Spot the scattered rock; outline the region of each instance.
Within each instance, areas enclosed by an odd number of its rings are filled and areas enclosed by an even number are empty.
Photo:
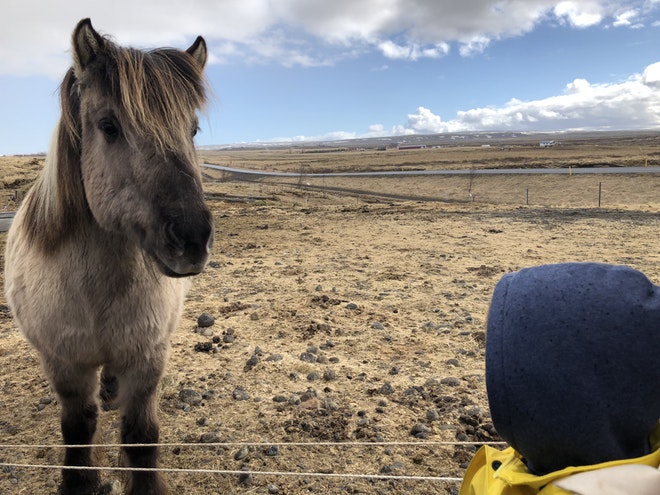
[[[259,355],[253,354],[247,361],[244,368],[244,371],[249,371],[253,369],[259,362],[260,360],[258,356]]]
[[[202,402],[203,398],[201,394],[191,389],[182,389],[179,393],[179,400],[184,403],[194,406],[198,405]]]
[[[384,325],[380,321],[376,321],[371,324],[371,328],[377,330],[384,330]]]
[[[422,439],[427,439],[432,430],[426,425],[422,423],[417,423],[411,430],[411,434],[417,438]]]
[[[440,382],[443,386],[444,385],[452,387],[456,387],[460,385],[461,383],[460,379],[453,377],[445,377],[447,378],[443,378]]]
[[[336,380],[337,376],[335,371],[330,369],[326,369],[323,374],[323,378],[325,381],[329,381]]]
[[[357,304],[353,303],[349,303],[346,305],[346,309],[353,310],[359,309],[358,308]]]
[[[440,419],[440,415],[437,409],[435,408],[431,408],[427,410],[426,417],[427,420],[433,422],[431,421],[436,421]]]
[[[207,313],[204,313],[199,316],[197,320],[197,324],[199,328],[205,328],[214,325],[215,321],[214,317]]]
[[[309,352],[302,352],[300,356],[300,360],[304,362],[314,363],[317,359],[315,355]]]
[[[390,395],[394,393],[394,389],[392,385],[388,382],[387,382],[383,384],[379,390],[379,393],[383,395]]]
[[[279,453],[279,446],[275,445],[268,447],[264,452],[266,456],[271,457],[277,456]]]
[[[247,458],[250,452],[250,449],[246,446],[241,446],[241,447],[234,455],[234,460],[238,461]]]
[[[194,350],[196,352],[203,352],[207,353],[212,352],[213,348],[213,346],[212,342],[200,342],[196,344],[195,343]]]
[[[208,400],[216,397],[217,393],[218,392],[214,389],[211,389],[207,390],[202,393],[202,397],[204,400]]]
[[[397,471],[402,471],[405,467],[403,463],[398,461],[388,465],[386,465],[381,468],[380,471],[381,474],[389,474],[393,473]]]
[[[248,392],[246,391],[241,387],[236,387],[232,393],[232,397],[236,400],[240,401],[249,400],[250,396]]]

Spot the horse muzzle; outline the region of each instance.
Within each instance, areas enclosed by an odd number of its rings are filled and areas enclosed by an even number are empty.
[[[211,213],[204,209],[196,215],[165,222],[160,237],[159,247],[153,254],[159,268],[164,275],[171,277],[185,277],[199,274],[205,267],[210,255],[214,236],[214,228]]]

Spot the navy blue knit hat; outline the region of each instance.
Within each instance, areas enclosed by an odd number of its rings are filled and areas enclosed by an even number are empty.
[[[493,423],[500,435],[525,458],[530,472],[540,475],[570,466],[590,465],[611,460],[639,457],[650,452],[649,436],[660,417],[660,287],[653,284],[641,273],[628,267],[594,263],[566,263],[540,266],[505,275],[496,286],[488,317],[486,351],[486,383]]]

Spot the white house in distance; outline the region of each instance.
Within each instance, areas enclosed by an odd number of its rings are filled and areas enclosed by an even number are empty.
[[[543,140],[545,141],[540,141],[539,145],[543,148],[552,147],[556,145],[556,144],[555,140]]]

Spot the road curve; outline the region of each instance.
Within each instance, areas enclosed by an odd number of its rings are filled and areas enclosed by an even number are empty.
[[[586,174],[660,174],[660,167],[596,167],[574,168],[532,168],[476,169],[430,170],[382,171],[358,172],[309,173],[262,171],[201,163],[202,167],[234,174],[249,175],[255,175],[269,177],[356,177],[411,176],[452,175],[514,175],[537,174],[571,174],[575,175]]]

